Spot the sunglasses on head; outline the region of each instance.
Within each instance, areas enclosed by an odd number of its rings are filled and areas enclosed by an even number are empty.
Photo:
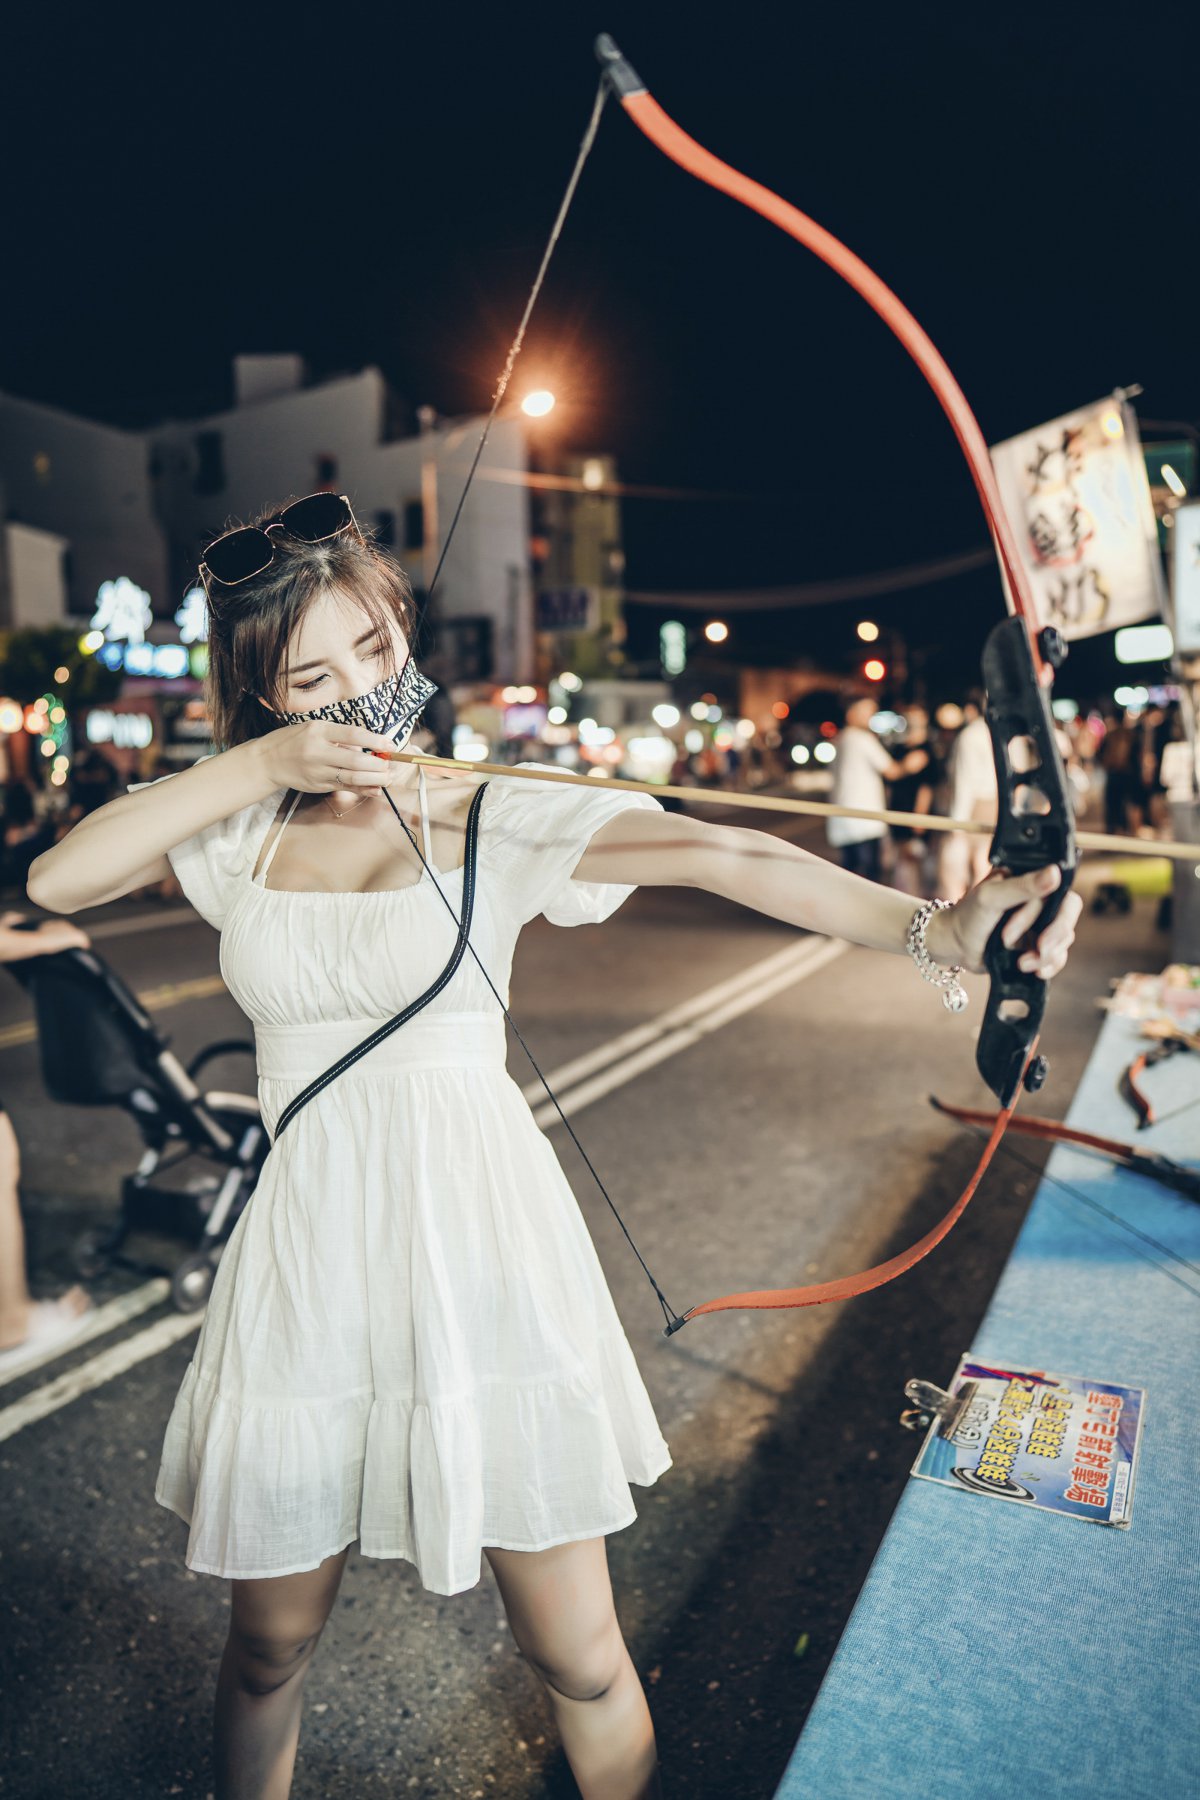
[[[199,573],[225,586],[237,585],[263,572],[274,561],[278,545],[270,533],[280,530],[301,542],[310,543],[322,542],[350,529],[360,532],[347,496],[320,492],[291,503],[264,527],[244,527],[225,533],[208,544],[199,563]]]

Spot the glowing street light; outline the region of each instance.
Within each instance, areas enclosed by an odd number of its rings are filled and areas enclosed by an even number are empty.
[[[527,393],[521,403],[521,410],[528,416],[538,418],[548,415],[556,404],[555,395],[548,390],[538,389]]]
[[[859,622],[856,628],[856,632],[859,639],[864,642],[876,642],[880,635],[880,627],[871,620],[864,620]]]
[[[704,626],[704,636],[711,643],[723,643],[729,638],[729,626],[721,620],[711,620]]]

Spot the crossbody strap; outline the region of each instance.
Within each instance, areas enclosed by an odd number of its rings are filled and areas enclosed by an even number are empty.
[[[467,946],[475,898],[478,825],[483,795],[488,784],[483,781],[472,797],[467,820],[463,884],[463,900],[457,940],[453,951],[443,970],[429,988],[393,1019],[376,1029],[361,1043],[342,1057],[295,1096],[281,1114],[276,1126],[273,1142],[277,1142],[282,1131],[303,1106],[380,1042],[399,1028],[432,1001],[450,981],[461,961]]]

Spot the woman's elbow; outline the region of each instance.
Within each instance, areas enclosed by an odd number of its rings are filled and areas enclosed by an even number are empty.
[[[43,910],[60,914],[68,914],[78,909],[78,904],[62,893],[55,883],[52,870],[47,861],[53,854],[52,847],[33,859],[29,868],[26,881],[26,896],[31,903]]]

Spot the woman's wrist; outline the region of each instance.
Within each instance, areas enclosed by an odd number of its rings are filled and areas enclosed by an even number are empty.
[[[223,758],[232,759],[237,771],[239,793],[245,791],[246,797],[240,804],[251,804],[267,798],[283,784],[273,765],[269,733],[264,736],[247,740],[222,753]]]
[[[930,956],[942,967],[962,966],[974,972],[978,972],[966,956],[957,931],[957,905],[937,910],[928,920],[925,936],[925,944]]]

